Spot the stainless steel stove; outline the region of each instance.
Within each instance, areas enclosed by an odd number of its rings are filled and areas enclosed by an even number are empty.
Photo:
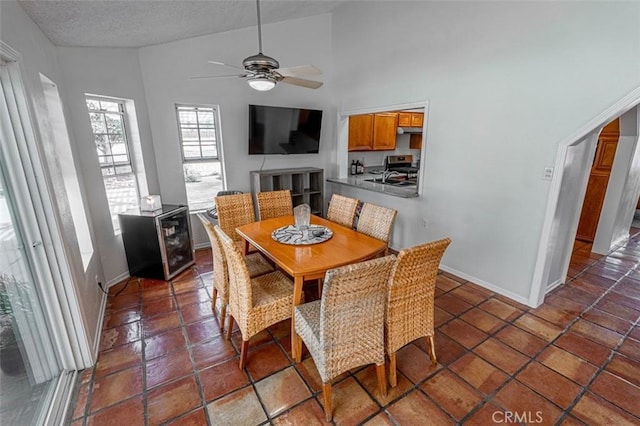
[[[412,166],[413,162],[413,155],[391,155],[386,157],[385,162],[385,171],[395,171],[399,173],[405,174],[408,179],[417,178],[418,173],[419,169]]]

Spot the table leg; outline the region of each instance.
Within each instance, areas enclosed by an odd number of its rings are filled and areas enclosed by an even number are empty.
[[[294,279],[293,306],[293,310],[291,320],[291,344],[292,358],[296,359],[301,356],[301,340],[295,338],[295,306],[300,304],[302,297],[302,292],[303,284],[304,280],[302,276],[295,276]]]

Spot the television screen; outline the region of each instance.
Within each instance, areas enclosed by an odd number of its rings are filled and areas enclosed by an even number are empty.
[[[249,155],[276,154],[295,154],[318,153],[322,118],[322,110],[316,110],[269,106],[249,105]]]

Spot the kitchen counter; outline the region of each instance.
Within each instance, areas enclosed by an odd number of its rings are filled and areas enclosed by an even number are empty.
[[[329,182],[349,186],[371,191],[404,198],[411,198],[418,197],[417,186],[396,186],[380,183],[370,182],[366,180],[380,178],[380,174],[365,173],[361,175],[353,175],[346,178],[330,178],[326,180]]]

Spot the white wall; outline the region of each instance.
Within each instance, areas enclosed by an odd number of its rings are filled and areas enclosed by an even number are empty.
[[[105,272],[105,284],[112,284],[128,276],[128,269],[121,236],[114,235],[109,208],[98,162],[85,100],[85,93],[134,100],[140,143],[144,160],[144,166],[150,193],[155,194],[159,192],[155,158],[147,109],[147,105],[139,62],[137,49],[85,48],[58,47],[57,51],[66,89],[64,98],[70,113],[71,128],[74,132],[76,141],[83,141],[77,144],[76,151],[80,159],[82,173],[86,186],[92,190],[87,193],[97,241],[100,248],[101,261]],[[128,128],[130,138],[135,137],[130,133],[136,129]]]
[[[342,111],[428,99],[430,103],[423,196],[415,200],[402,200],[333,185],[336,191],[400,209],[391,245],[400,248],[448,235],[454,240],[443,259],[443,267],[523,301],[528,299],[550,182],[541,180],[544,168],[553,165],[559,141],[640,84],[639,4],[619,3],[567,3],[351,2],[334,13],[334,79],[336,99]],[[419,227],[421,217],[429,220],[429,229]]]
[[[46,102],[40,78],[41,73],[57,84],[62,95],[65,89],[62,76],[63,72],[59,66],[56,49],[16,2],[3,0],[0,4],[0,39],[21,54],[24,66],[26,84],[35,110],[35,119],[41,138],[40,150],[46,156],[55,156],[55,139],[48,118]],[[61,171],[55,168],[55,162],[48,161],[46,166],[49,170],[49,182],[54,195],[60,194],[55,205],[57,220],[62,232],[64,248],[78,299],[83,320],[85,333],[90,345],[95,345],[98,335],[98,327],[101,310],[102,295],[95,283],[94,276],[103,277],[103,270],[99,255],[101,250],[95,243],[95,228],[89,223],[95,250],[85,272],[69,207]],[[66,114],[68,129],[72,129],[68,114]],[[75,140],[71,133],[71,144],[75,147]],[[80,333],[82,328],[78,327],[76,332]],[[81,189],[88,188],[81,184]]]

